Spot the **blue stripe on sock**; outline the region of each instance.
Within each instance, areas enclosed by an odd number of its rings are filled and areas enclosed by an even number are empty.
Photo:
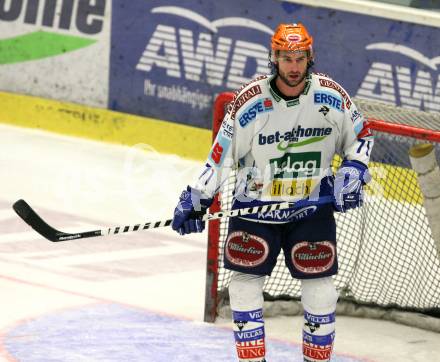
[[[265,326],[262,326],[251,330],[235,331],[234,332],[234,336],[236,341],[239,342],[244,342],[258,340],[263,339],[265,338],[264,327]]]
[[[326,346],[332,344],[334,340],[335,335],[335,331],[330,334],[322,336],[319,336],[311,334],[305,331],[303,331],[303,340],[306,342],[311,343],[322,346]]]
[[[244,312],[240,311],[233,311],[233,320],[236,321],[245,321],[258,322],[262,322],[263,320],[263,313],[262,309],[258,309],[256,310]]]
[[[306,311],[304,311],[304,317],[308,322],[322,324],[327,324],[334,323],[335,321],[335,312],[328,314],[322,315],[318,315],[310,313]]]

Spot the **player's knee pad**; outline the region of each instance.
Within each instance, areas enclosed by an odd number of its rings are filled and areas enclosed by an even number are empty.
[[[322,278],[307,280],[302,280],[302,294],[301,298],[304,309],[303,342],[303,352],[305,361],[315,362],[316,361],[322,362],[329,361],[331,356],[335,334],[335,313],[338,294],[331,277]]]
[[[301,300],[303,307],[313,313],[327,313],[335,310],[338,296],[332,277],[325,277],[323,278],[301,280]]]
[[[265,276],[248,274],[237,272],[233,272],[232,278],[229,287],[229,293],[231,309],[238,311],[246,311],[260,309],[263,307],[264,301],[262,291],[265,279]]]

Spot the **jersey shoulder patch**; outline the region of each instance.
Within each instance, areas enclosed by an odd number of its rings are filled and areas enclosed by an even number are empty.
[[[235,96],[237,96],[241,94],[244,90],[256,84],[257,83],[263,83],[260,81],[267,79],[268,77],[268,75],[261,75],[257,77],[242,85],[239,89],[234,92]]]
[[[267,75],[263,75],[254,79],[241,87],[238,91],[235,92],[234,98],[228,110],[230,114],[231,119],[234,120],[237,114],[243,106],[249,102],[255,97],[263,93],[264,89],[264,81],[267,77]]]

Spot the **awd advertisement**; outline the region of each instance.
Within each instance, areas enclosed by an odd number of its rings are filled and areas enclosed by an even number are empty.
[[[0,0],[0,90],[60,100],[69,101],[91,106],[106,107],[108,102],[108,80],[111,0]]]
[[[440,50],[440,29],[346,12],[306,6],[273,0],[243,0],[239,2],[228,0],[220,2],[189,0],[170,1],[140,0],[113,0],[109,108],[206,128],[210,127],[213,100],[217,93],[228,90],[234,90],[257,75],[268,72],[268,55],[271,36],[278,23],[302,21],[307,27],[315,39],[316,62],[315,71],[327,73],[343,85],[350,95],[428,111],[440,111],[440,84],[439,80]]]

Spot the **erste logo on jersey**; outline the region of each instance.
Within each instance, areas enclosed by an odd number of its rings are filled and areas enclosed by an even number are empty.
[[[271,98],[266,98],[262,99],[259,99],[244,110],[239,117],[239,123],[241,127],[246,127],[250,123],[255,120],[258,114],[267,112],[273,110],[273,104]]]
[[[330,106],[332,108],[337,110],[341,112],[344,110],[344,103],[340,97],[332,93],[328,92],[314,92],[314,103],[317,104],[322,104]]]
[[[262,93],[261,88],[259,85],[254,85],[245,91],[234,101],[231,112],[231,119],[234,120],[237,113],[244,104],[251,99],[257,95]]]

